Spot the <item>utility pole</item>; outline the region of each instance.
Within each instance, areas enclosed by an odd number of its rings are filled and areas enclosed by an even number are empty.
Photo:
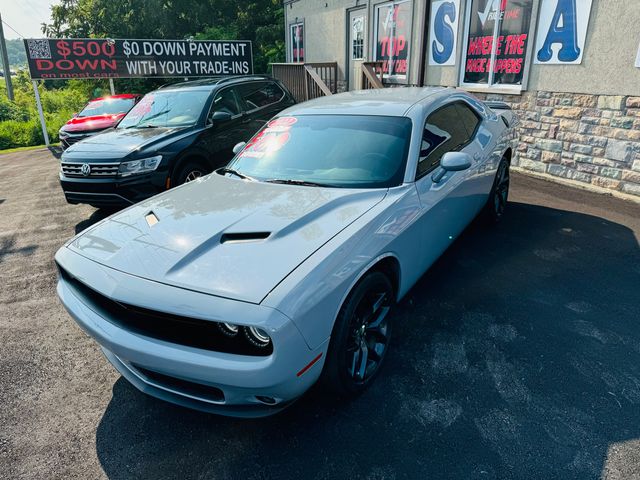
[[[8,56],[3,29],[3,25],[1,15],[0,16],[0,48],[2,55],[2,61],[6,86],[7,94],[9,101],[14,101],[13,88],[12,88],[10,67],[9,64]]]

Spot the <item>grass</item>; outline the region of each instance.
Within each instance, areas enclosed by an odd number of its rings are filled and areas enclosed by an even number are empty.
[[[0,155],[18,152],[25,151],[40,149],[47,148],[46,145],[39,145],[37,146],[33,146],[19,147],[2,150],[0,150]],[[51,144],[51,146],[58,146],[58,144]]]

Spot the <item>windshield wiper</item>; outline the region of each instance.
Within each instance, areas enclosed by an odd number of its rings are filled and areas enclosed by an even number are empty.
[[[224,173],[222,174],[228,173],[236,176],[240,178],[245,180],[256,181],[256,179],[254,178],[241,173],[234,169],[226,167],[223,167],[216,170],[217,173]]]
[[[283,184],[294,185],[306,186],[323,187],[333,187],[333,185],[315,182],[301,180],[289,179],[269,179],[264,182],[271,183]]]

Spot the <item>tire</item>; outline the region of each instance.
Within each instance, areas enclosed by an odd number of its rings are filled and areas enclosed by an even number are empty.
[[[484,208],[483,215],[488,224],[493,224],[500,222],[504,215],[507,206],[510,180],[510,166],[507,159],[503,158],[497,167],[496,175],[487,203]]]
[[[391,332],[390,311],[394,303],[394,289],[388,277],[380,272],[371,272],[363,277],[350,293],[338,314],[333,330],[321,379],[324,389],[340,397],[355,396],[367,388],[378,375],[387,352]]]
[[[195,161],[188,161],[183,165],[182,165],[175,176],[172,180],[172,185],[175,186],[181,185],[187,183],[207,174],[210,173],[210,169],[204,163]]]

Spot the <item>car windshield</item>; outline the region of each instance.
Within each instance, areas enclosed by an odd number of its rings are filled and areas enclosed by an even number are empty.
[[[147,94],[123,119],[118,126],[119,129],[130,128],[173,127],[183,127],[195,125],[198,121],[209,96],[210,92],[205,90],[172,90],[168,91],[158,91]]]
[[[106,98],[89,102],[78,114],[77,117],[86,117],[98,115],[114,115],[128,112],[134,104],[134,98]]]
[[[280,117],[270,121],[220,173],[246,177],[250,179],[278,183],[288,183],[350,188],[386,188],[402,184],[411,133],[411,119],[403,117],[344,115],[303,115]]]

